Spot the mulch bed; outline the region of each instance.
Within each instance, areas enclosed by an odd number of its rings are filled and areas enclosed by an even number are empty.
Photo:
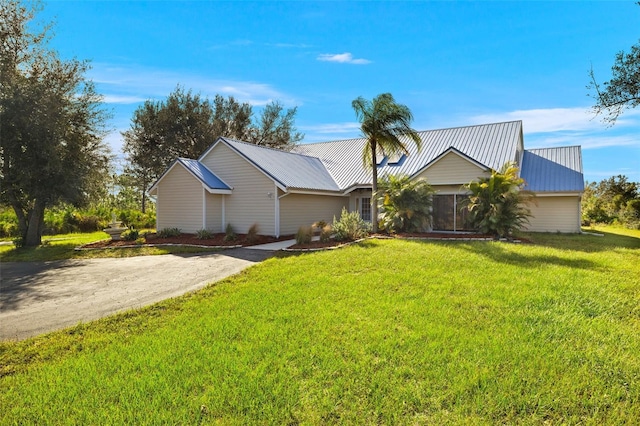
[[[248,246],[262,244],[291,239],[294,238],[291,236],[283,236],[279,238],[259,235],[251,242],[247,241],[247,236],[244,234],[238,234],[236,239],[232,241],[225,241],[225,233],[214,234],[210,239],[198,239],[195,234],[188,234],[184,233],[179,236],[167,238],[160,238],[155,234],[148,234],[144,237],[146,241],[144,245],[160,245],[164,244],[179,245],[188,245],[214,247],[221,247]],[[104,248],[125,247],[136,246],[135,241],[113,240],[106,240],[84,245],[82,248]]]

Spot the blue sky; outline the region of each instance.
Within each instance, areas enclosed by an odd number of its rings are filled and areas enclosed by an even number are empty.
[[[599,80],[608,81],[615,54],[640,41],[640,7],[631,1],[519,2],[234,2],[48,1],[38,18],[55,20],[55,36],[50,44],[64,56],[92,60],[90,75],[113,113],[108,141],[121,156],[121,131],[128,129],[133,111],[146,99],[163,100],[178,84],[212,98],[217,93],[251,103],[256,111],[274,99],[289,107],[298,106],[296,124],[308,143],[360,136],[351,101],[359,96],[370,98],[387,91],[414,112],[414,129],[424,130],[512,120],[523,120],[526,148],[568,145],[582,145],[585,179],[594,182],[620,173],[640,182],[640,108],[625,112],[614,127],[606,127],[590,110],[593,100],[587,96],[588,72],[592,65]]]

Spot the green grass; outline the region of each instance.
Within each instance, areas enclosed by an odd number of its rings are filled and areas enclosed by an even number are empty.
[[[640,231],[621,235],[618,230],[603,229],[605,236],[532,235],[535,244],[370,240],[344,249],[270,259],[234,277],[181,298],[25,341],[0,344],[0,424],[445,424],[634,424],[640,415]]]
[[[112,258],[136,256],[202,252],[216,250],[191,247],[168,246],[164,247],[147,247],[120,249],[109,249],[78,251],[73,250],[81,245],[110,238],[107,233],[100,231],[91,233],[74,233],[43,237],[43,245],[35,248],[16,248],[12,245],[0,245],[0,262],[47,261],[69,259]]]

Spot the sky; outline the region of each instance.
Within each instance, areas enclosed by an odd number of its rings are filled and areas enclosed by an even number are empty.
[[[129,129],[133,112],[146,100],[163,100],[179,85],[211,98],[219,94],[252,104],[257,114],[265,104],[277,100],[288,108],[297,107],[296,126],[305,135],[303,143],[360,137],[359,125],[350,103],[359,96],[369,99],[387,91],[413,112],[416,131],[516,120],[523,120],[525,149],[581,144],[585,179],[592,182],[621,174],[640,182],[640,108],[625,111],[614,126],[608,126],[590,110],[595,100],[588,96],[589,71],[592,67],[599,82],[609,81],[615,54],[640,42],[640,6],[630,1],[517,1],[469,2],[385,1],[331,2],[101,1],[46,1],[38,20],[54,22],[54,37],[49,44],[64,58],[88,59],[93,66],[87,76],[94,81],[112,115],[107,139],[115,154],[123,158],[121,132]]]

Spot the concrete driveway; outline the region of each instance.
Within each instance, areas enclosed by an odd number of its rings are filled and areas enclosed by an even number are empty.
[[[1,263],[0,268],[0,340],[21,339],[100,318],[116,312],[144,306],[201,288],[208,284],[237,273],[248,267],[273,255],[273,251],[253,250],[238,248],[217,253],[168,255],[40,262]]]

